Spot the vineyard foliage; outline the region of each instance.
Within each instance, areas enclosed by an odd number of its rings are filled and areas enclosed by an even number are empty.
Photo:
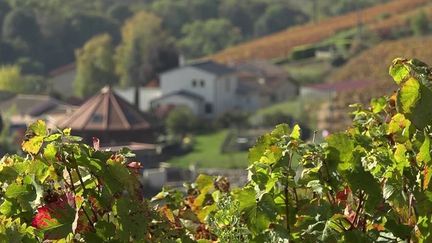
[[[300,126],[279,125],[271,132],[262,136],[249,153],[249,182],[242,188],[231,189],[227,178],[200,175],[194,183],[185,185],[185,191],[165,189],[149,201],[143,198],[138,175],[140,164],[130,159],[133,155],[127,148],[118,152],[100,151],[97,138],[92,146],[85,145],[67,129],[55,132],[48,131],[44,123],[39,121],[29,126],[22,148],[27,154],[24,158],[16,155],[5,156],[0,163],[0,182],[2,186],[0,197],[0,242],[70,242],[74,241],[99,242],[304,242],[430,242],[432,238],[432,159],[431,155],[432,93],[432,69],[417,60],[395,59],[389,71],[399,88],[393,96],[373,99],[369,108],[353,105],[353,124],[348,130],[330,135],[323,143],[301,141]]]
[[[296,26],[283,31],[250,41],[236,46],[230,47],[209,57],[220,62],[236,62],[251,59],[274,59],[286,57],[290,55],[293,48],[303,45],[318,43],[340,31],[346,30],[357,26],[360,19],[363,25],[370,26],[372,31],[376,31],[380,33],[387,31],[389,28],[398,27],[406,23],[405,15],[401,18],[397,17],[406,12],[425,5],[428,1],[426,0],[395,0],[388,3],[382,4],[362,10],[357,13],[355,12],[340,16],[329,18],[318,23],[314,23]],[[385,15],[389,15],[389,19],[381,19]]]

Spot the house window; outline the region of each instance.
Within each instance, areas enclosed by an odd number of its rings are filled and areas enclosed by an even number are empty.
[[[211,114],[213,112],[213,108],[212,104],[208,103],[206,103],[205,106],[205,113],[207,114]]]
[[[200,86],[203,87],[205,86],[205,81],[201,79],[200,82]]]
[[[103,116],[100,114],[93,114],[91,120],[92,123],[102,123],[103,119]]]
[[[193,79],[192,82],[192,87],[196,87],[197,85],[197,80]]]

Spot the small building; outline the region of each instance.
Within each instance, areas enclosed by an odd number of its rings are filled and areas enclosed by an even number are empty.
[[[161,91],[162,93],[161,97],[155,99],[150,103],[153,110],[165,109],[165,107],[169,107],[181,105],[186,105],[197,115],[204,118],[214,118],[227,111],[232,110],[236,107],[236,101],[237,79],[235,75],[235,70],[221,64],[216,63],[212,61],[203,61],[185,65],[163,73],[160,76]]]
[[[16,134],[17,142],[20,142],[25,132],[28,125],[38,120],[44,120],[50,128],[55,128],[58,120],[72,113],[76,107],[65,103],[52,97],[44,95],[33,95],[20,94],[9,97],[5,100],[0,102],[0,114],[6,114],[2,117],[9,120],[10,124],[10,130],[11,134]]]
[[[69,98],[74,96],[74,89],[73,84],[76,77],[77,72],[75,63],[71,63],[66,65],[65,65],[58,68],[49,72],[49,77],[50,77],[49,81],[51,90],[50,91],[50,92],[59,94],[66,98]]]
[[[152,144],[155,140],[155,136],[151,119],[149,116],[142,113],[128,102],[119,96],[109,87],[105,87],[97,94],[88,100],[72,114],[59,123],[59,127],[64,128],[72,128],[73,133],[84,138],[86,142],[91,142],[93,137],[99,138],[102,146],[120,145],[133,143],[148,143]]]
[[[339,93],[347,92],[355,90],[362,89],[369,87],[376,83],[372,81],[366,80],[350,80],[346,81],[333,83],[324,83],[314,84],[306,86],[301,87],[300,92],[300,96],[304,97],[308,96],[319,97],[328,97],[330,98]]]
[[[235,65],[237,80],[238,78],[237,97],[237,104],[239,109],[249,111],[253,111],[270,105],[276,103],[296,98],[298,96],[299,90],[297,83],[289,75],[284,69],[268,62],[263,60],[255,60]]]

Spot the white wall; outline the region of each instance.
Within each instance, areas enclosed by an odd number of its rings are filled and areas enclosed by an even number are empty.
[[[237,98],[236,94],[237,88],[237,79],[235,76],[231,75],[226,75],[228,76],[223,76],[219,77],[216,81],[216,98],[215,113],[220,114],[229,110],[234,109],[237,105]]]
[[[66,97],[70,97],[74,95],[74,90],[73,83],[75,79],[76,75],[76,69],[72,69],[74,70],[70,70],[51,78],[50,80],[51,86],[53,91],[60,93],[62,96]]]
[[[162,93],[164,95],[177,91],[182,90],[186,90],[189,92],[197,94],[204,98],[206,102],[215,103],[215,82],[216,76],[212,74],[193,67],[182,67],[171,71],[169,71],[160,75],[160,81]],[[193,86],[193,80],[196,80],[197,84],[194,88]],[[200,84],[201,80],[204,81],[204,88]]]
[[[159,106],[165,106],[169,105],[180,106],[185,106],[191,109],[191,110],[195,115],[199,116],[203,115],[203,104],[193,99],[190,99],[180,95],[171,95],[158,100],[153,101],[152,104],[152,108],[155,109]]]
[[[162,96],[162,90],[159,88],[146,88],[142,87],[144,88],[140,88],[140,94],[139,107],[141,111],[149,111],[150,109],[150,105],[151,101]],[[127,101],[132,104],[134,104],[135,100],[135,88],[128,88],[124,89],[120,88],[114,88],[115,93]]]

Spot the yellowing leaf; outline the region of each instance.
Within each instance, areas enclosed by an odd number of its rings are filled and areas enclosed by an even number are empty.
[[[431,161],[430,148],[430,139],[428,135],[428,134],[425,133],[425,139],[421,147],[420,148],[419,152],[416,157],[417,162],[428,163]]]
[[[399,84],[405,79],[406,79],[409,74],[410,70],[402,63],[406,60],[398,58],[393,61],[393,65],[389,68],[389,73],[393,78],[396,83]]]
[[[291,133],[290,137],[294,139],[300,139],[301,133],[301,128],[296,124],[293,129]]]
[[[402,84],[402,85],[398,92],[397,96],[398,106],[399,112],[404,113],[411,113],[413,108],[415,107],[417,103],[420,99],[420,84],[418,80],[412,77]]]

